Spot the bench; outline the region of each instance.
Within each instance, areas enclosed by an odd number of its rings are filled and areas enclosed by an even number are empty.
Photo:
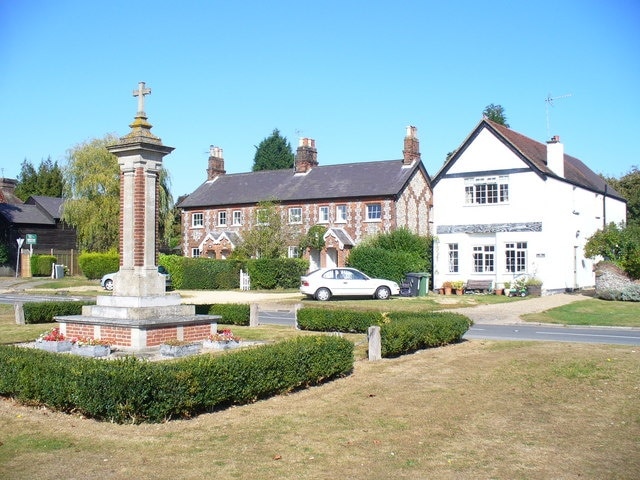
[[[465,291],[470,293],[473,292],[479,292],[483,293],[488,291],[492,289],[493,280],[489,280],[469,279],[466,284]]]

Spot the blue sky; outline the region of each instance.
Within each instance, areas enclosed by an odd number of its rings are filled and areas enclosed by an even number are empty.
[[[171,174],[174,197],[191,192],[205,180],[209,145],[223,147],[227,174],[250,171],[256,146],[277,127],[296,149],[299,136],[315,138],[320,165],[401,158],[406,125],[417,126],[423,162],[432,176],[439,170],[447,153],[459,146],[481,118],[482,110],[490,103],[503,105],[511,128],[542,143],[551,135],[559,135],[567,153],[579,158],[598,173],[619,177],[640,163],[640,31],[640,4],[639,0],[579,1],[375,1],[208,1],[102,2],[72,1],[0,0],[0,166],[5,177],[16,178],[25,157],[36,166],[48,156],[65,166],[68,150],[81,142],[111,133],[126,135],[138,105],[131,92],[143,80],[153,91],[146,99],[146,111],[154,133],[175,150],[163,163]],[[548,106],[545,99],[570,94]]]

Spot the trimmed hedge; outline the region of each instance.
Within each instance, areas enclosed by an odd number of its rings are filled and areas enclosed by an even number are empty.
[[[23,304],[24,318],[26,324],[33,324],[50,323],[54,322],[53,316],[70,315],[81,315],[83,305],[95,305],[95,302],[61,301],[48,301],[46,302],[28,302]]]
[[[120,423],[160,422],[173,418],[185,418],[231,405],[247,403],[349,374],[353,368],[353,344],[347,340],[331,336],[303,336],[276,344],[219,355],[199,355],[174,361],[148,362],[131,357],[109,361],[58,354],[12,346],[0,346],[0,395],[11,396],[24,403],[46,405],[52,408],[68,412],[73,411],[93,418]]]
[[[221,289],[226,290],[239,288],[239,273],[243,266],[242,262],[235,260],[222,260],[206,258],[194,258],[160,254],[159,256],[158,263],[163,266],[171,273],[173,288],[178,289],[205,290],[210,290]]]
[[[303,330],[351,333],[366,333],[370,326],[381,324],[383,317],[381,313],[372,311],[359,311],[321,308],[303,308],[298,311],[297,319],[299,328]]]
[[[104,274],[116,272],[119,270],[119,254],[114,252],[110,253],[82,253],[78,258],[79,267],[84,275],[87,279],[101,279]]]
[[[55,264],[57,261],[57,257],[50,255],[45,255],[38,254],[30,256],[30,264],[31,272],[32,276],[51,276],[52,270],[52,264]]]
[[[264,258],[262,259],[252,259],[246,261],[246,269],[250,276],[252,289],[264,289],[285,288],[283,289],[298,288],[300,285],[300,277],[306,273],[309,267],[309,261],[296,258]]]
[[[460,314],[449,312],[414,313],[394,312],[387,315],[391,321],[381,325],[381,353],[383,357],[393,357],[423,349],[441,346],[460,341],[472,323],[470,319]]]
[[[222,319],[220,323],[232,325],[245,326],[249,326],[250,322],[250,305],[246,304],[204,304],[200,305],[196,305],[196,314],[221,315]]]

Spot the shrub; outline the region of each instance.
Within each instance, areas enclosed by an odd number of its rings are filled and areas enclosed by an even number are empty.
[[[620,300],[627,301],[640,302],[640,284],[635,283],[624,286],[620,292]]]
[[[307,260],[295,258],[263,258],[257,259],[247,260],[246,267],[251,279],[251,286],[253,289],[298,288],[300,284],[300,277],[305,274],[308,269],[309,265]]]
[[[239,288],[239,272],[243,265],[242,261],[234,260],[224,260],[204,258],[194,258],[160,254],[158,263],[166,268],[171,274],[173,288],[178,289],[208,290],[223,289],[234,289]]]
[[[250,323],[250,305],[246,304],[214,304],[210,305],[196,305],[196,314],[220,315],[222,319],[220,323],[241,326],[248,326]]]
[[[108,273],[117,272],[119,268],[119,253],[111,252],[109,253],[82,253],[78,258],[79,267],[87,279],[100,279],[104,275]]]
[[[373,325],[379,325],[383,318],[382,314],[378,312],[368,311],[359,311],[317,308],[303,308],[298,311],[297,319],[298,325],[301,330],[351,333],[366,333],[369,327]]]
[[[47,302],[28,302],[23,305],[24,316],[26,324],[30,324],[53,323],[55,316],[74,315],[81,315],[83,305],[92,305],[96,303],[94,302],[60,301],[49,301]]]
[[[50,276],[52,272],[52,264],[56,264],[57,258],[52,255],[32,255],[30,259],[31,274],[34,276]]]
[[[381,327],[381,352],[383,357],[393,357],[423,349],[440,346],[460,341],[462,337],[471,325],[471,321],[463,315],[451,312],[433,312],[421,314],[398,312],[388,313],[389,322],[383,323]]]
[[[147,362],[131,357],[109,361],[58,354],[12,346],[0,346],[0,395],[12,396],[25,403],[45,405],[63,411],[73,411],[93,418],[121,423],[159,422],[174,418],[184,418],[230,405],[247,403],[276,394],[315,384],[350,373],[353,368],[353,344],[343,338],[327,336],[296,337],[281,343],[220,355],[199,355],[169,362]]]

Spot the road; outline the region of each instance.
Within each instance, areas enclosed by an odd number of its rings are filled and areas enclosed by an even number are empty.
[[[92,297],[73,296],[51,295],[19,294],[21,293],[2,293],[0,296],[0,304],[8,304],[32,302],[57,301],[87,301],[92,300]]]
[[[640,329],[605,327],[588,327],[590,328],[537,325],[502,325],[474,324],[464,336],[465,339],[517,340],[522,341],[546,341],[613,344],[628,345],[640,345]]]

